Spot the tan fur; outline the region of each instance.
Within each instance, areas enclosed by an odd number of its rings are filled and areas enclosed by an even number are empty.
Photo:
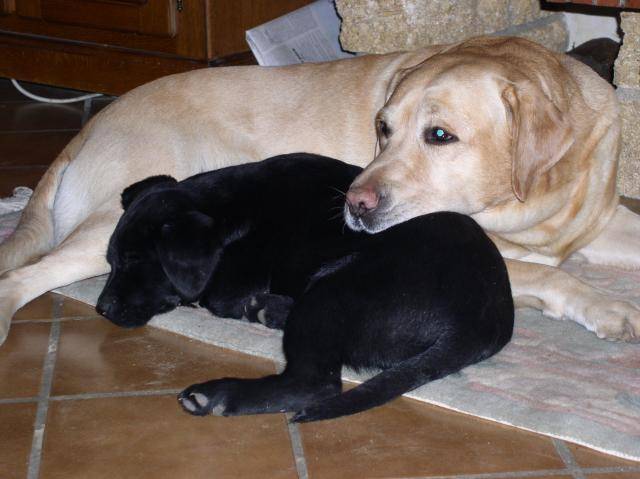
[[[518,303],[542,308],[548,315],[568,317],[609,338],[633,339],[640,336],[640,312],[630,304],[613,301],[552,266],[522,262],[517,259],[553,265],[597,237],[616,211],[615,177],[619,135],[618,109],[613,90],[586,66],[525,40],[509,38],[477,38],[455,45],[437,46],[414,52],[365,57],[326,64],[310,64],[280,68],[238,67],[208,69],[167,77],[133,90],[96,116],[61,155],[41,181],[14,236],[0,247],[0,271],[7,271],[0,279],[0,342],[7,333],[10,318],[18,307],[49,289],[109,271],[104,256],[107,240],[120,213],[119,194],[126,185],[153,174],[169,174],[181,179],[195,173],[289,152],[304,151],[332,156],[364,166],[374,159],[354,184],[379,187],[387,194],[385,211],[379,211],[379,228],[431,211],[452,210],[470,214],[491,234],[508,261],[514,293]],[[427,146],[423,140],[423,129],[428,122],[454,131],[461,140],[453,146]],[[375,138],[375,117],[386,118],[394,129],[389,141]],[[626,222],[617,221],[617,235]],[[606,252],[593,255],[605,259]]]
[[[44,174],[40,180],[35,192],[23,212],[21,217],[20,228],[1,245],[0,252],[0,274],[23,264],[32,258],[48,252],[54,245],[52,240],[54,227],[51,212],[53,208],[55,197],[60,180],[70,162],[81,147],[83,140],[82,135],[77,135],[62,151],[52,165]]]

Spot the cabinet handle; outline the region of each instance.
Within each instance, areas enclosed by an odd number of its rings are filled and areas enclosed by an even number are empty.
[[[176,7],[178,12],[182,12],[184,7],[183,2],[183,0],[177,0],[177,2]]]

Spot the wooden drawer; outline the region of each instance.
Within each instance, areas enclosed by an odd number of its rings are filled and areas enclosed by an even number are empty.
[[[144,35],[154,35],[166,37],[173,37],[176,33],[176,18],[177,12],[175,0],[128,0],[116,3],[102,0],[33,0],[27,1],[21,0],[18,5],[32,5],[22,11],[22,16],[28,16],[35,13],[36,17],[49,23],[67,25],[77,25],[106,30],[129,32]]]
[[[103,47],[118,47],[203,60],[207,59],[206,32],[207,23],[205,2],[198,0],[183,0],[184,7],[180,13],[177,9],[177,0],[130,0],[121,2],[101,0],[7,0],[14,3],[12,14],[0,17],[0,31],[42,36],[57,40],[97,44]]]

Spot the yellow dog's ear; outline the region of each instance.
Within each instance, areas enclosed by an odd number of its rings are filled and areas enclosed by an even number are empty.
[[[550,169],[563,157],[574,141],[574,137],[572,128],[565,116],[543,91],[531,81],[522,81],[517,83],[507,85],[502,92],[502,97],[511,126],[512,148],[512,185],[515,195],[521,202],[525,201],[535,180]]]
[[[403,66],[395,71],[391,77],[385,91],[385,105],[398,86],[406,76],[424,66],[432,58],[444,52],[450,51],[459,45],[461,43],[454,43],[456,44],[442,45],[432,45],[423,51],[424,55],[422,55],[418,50],[413,58],[415,62],[409,61]]]
[[[407,75],[416,70],[425,62],[423,61],[416,65],[410,67],[397,70],[393,75],[387,86],[385,93],[385,105],[393,94],[400,83]]]

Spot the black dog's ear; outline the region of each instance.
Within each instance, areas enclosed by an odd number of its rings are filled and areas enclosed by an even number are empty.
[[[191,302],[196,300],[202,293],[218,262],[222,250],[218,235],[214,227],[214,221],[211,217],[196,211],[190,211],[171,222],[163,225],[160,234],[156,247],[161,265],[168,278],[184,300]]]
[[[152,176],[138,182],[132,184],[123,190],[121,197],[121,201],[123,209],[126,210],[138,195],[152,186],[165,183],[177,183],[176,179],[167,175],[158,175],[156,176]]]

